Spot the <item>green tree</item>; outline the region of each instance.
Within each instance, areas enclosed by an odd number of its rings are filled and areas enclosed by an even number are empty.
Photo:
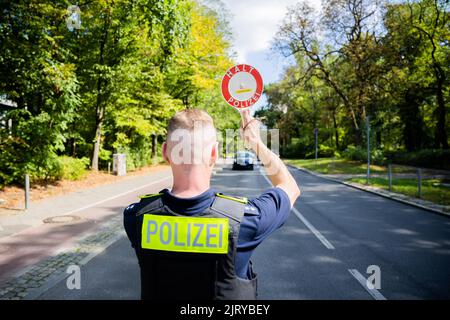
[[[304,1],[291,8],[277,34],[274,48],[286,56],[292,56],[295,62],[285,73],[281,81],[269,87],[267,91],[269,105],[261,112],[276,118],[277,126],[285,126],[286,144],[297,143],[296,150],[308,149],[312,140],[302,137],[310,132],[300,132],[297,127],[315,126],[319,122],[320,141],[327,141],[326,146],[331,146],[334,139],[334,148],[341,150],[352,144],[361,145],[365,142],[364,120],[369,116],[376,147],[387,151],[400,150],[414,151],[426,148],[448,148],[448,119],[447,113],[449,94],[449,1],[430,0],[395,2],[348,0],[333,0],[323,3],[323,9],[318,11]],[[276,112],[287,107],[284,113]]]
[[[83,119],[93,119],[91,137],[93,143],[91,168],[97,170],[103,132],[104,119],[113,114],[119,116],[117,128],[123,128],[123,114],[136,115],[136,119],[125,126],[139,128],[139,133],[148,128],[154,135],[159,128],[156,122],[152,128],[150,123],[144,121],[152,116],[152,106],[150,100],[156,101],[150,96],[155,93],[162,87],[154,88],[158,80],[151,79],[165,70],[177,47],[183,45],[189,22],[189,3],[185,1],[166,0],[166,1],[144,0],[140,1],[102,1],[89,3],[81,7],[85,27],[80,30],[76,38],[79,48],[77,73],[82,85]],[[140,108],[146,108],[144,112],[136,112]],[[146,95],[146,90],[151,90],[150,95]],[[166,111],[171,111],[170,104]],[[127,108],[122,106],[131,103]],[[150,79],[150,83],[144,82]]]
[[[220,1],[212,0],[207,3],[185,0],[150,0],[120,1],[102,0],[79,3],[81,27],[69,29],[66,23],[68,12],[67,2],[39,1],[4,1],[0,3],[1,14],[0,21],[0,101],[7,100],[17,107],[0,110],[0,119],[4,125],[0,126],[0,185],[21,181],[24,173],[28,172],[37,178],[61,178],[61,165],[73,163],[85,163],[65,157],[91,158],[91,169],[97,170],[109,160],[113,152],[127,152],[129,169],[146,165],[156,157],[158,138],[165,134],[166,121],[177,111],[185,107],[200,107],[212,114],[219,129],[239,126],[239,114],[224,102],[220,93],[220,81],[223,73],[232,63],[226,14]]]
[[[409,151],[417,150],[425,146],[448,148],[448,141],[446,115],[446,88],[449,84],[448,76],[450,51],[449,50],[449,11],[444,2],[423,0],[417,3],[389,4],[385,19],[385,25],[388,31],[384,40],[385,44],[385,63],[390,66],[390,72],[386,78],[391,92],[391,96],[399,110],[399,114],[403,121],[405,146]],[[434,137],[430,137],[430,132],[434,132]]]
[[[3,1],[0,5],[1,16],[0,21],[0,95],[3,99],[12,101],[17,107],[3,115],[5,120],[12,120],[12,128],[0,127],[0,144],[2,151],[0,157],[0,185],[14,181],[21,181],[24,173],[28,172],[35,178],[48,178],[57,167],[57,153],[63,151],[67,127],[74,117],[76,107],[80,104],[75,65],[70,62],[71,52],[63,45],[69,36],[65,23],[66,7],[61,4],[45,3],[38,1]]]
[[[167,85],[168,91],[175,98],[181,99],[186,107],[195,107],[205,109],[213,118],[219,130],[238,127],[240,119],[238,112],[227,105],[221,96],[220,89],[221,78],[226,70],[235,63],[231,58],[229,37],[226,16],[217,12],[205,4],[193,3],[191,26],[186,47],[178,49],[167,77]]]
[[[368,112],[369,100],[376,96],[373,85],[374,80],[380,72],[376,62],[380,52],[380,47],[378,43],[379,33],[376,23],[381,8],[378,1],[332,0],[325,3],[321,14],[305,1],[301,2],[291,9],[285,19],[276,37],[275,48],[286,56],[293,55],[302,55],[307,66],[305,72],[299,81],[315,77],[321,80],[332,89],[342,100],[342,104],[350,116],[353,124],[354,139],[355,143],[361,143],[360,123],[364,121]]]

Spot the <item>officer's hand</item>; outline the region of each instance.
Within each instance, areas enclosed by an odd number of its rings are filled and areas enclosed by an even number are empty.
[[[258,120],[254,118],[250,115],[249,109],[241,111],[242,122],[241,127],[241,134],[243,138],[245,143],[249,145],[255,152],[258,144],[261,140],[260,135],[260,124]]]

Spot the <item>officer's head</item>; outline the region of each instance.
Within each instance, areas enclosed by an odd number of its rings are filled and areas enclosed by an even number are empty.
[[[197,109],[186,109],[176,113],[169,121],[167,132],[166,142],[163,145],[163,157],[171,166],[181,168],[184,170],[189,170],[193,168],[207,169],[212,169],[217,159],[218,152],[217,147],[216,130],[214,126],[213,119],[204,111]]]

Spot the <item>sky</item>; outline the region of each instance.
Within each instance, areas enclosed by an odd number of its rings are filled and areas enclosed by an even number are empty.
[[[233,48],[237,55],[237,62],[251,65],[257,68],[261,74],[265,84],[278,81],[283,70],[287,63],[287,59],[277,54],[271,50],[271,43],[289,7],[296,4],[299,0],[222,0],[231,14],[230,21],[233,38]],[[264,96],[252,107],[253,111],[267,104]],[[321,0],[310,0],[310,2],[319,5]]]

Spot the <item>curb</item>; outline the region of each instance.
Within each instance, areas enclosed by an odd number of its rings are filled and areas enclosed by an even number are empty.
[[[411,201],[404,199],[399,198],[394,195],[387,194],[388,191],[384,192],[376,191],[378,190],[368,189],[362,186],[355,184],[328,177],[325,175],[314,172],[307,169],[294,166],[290,164],[285,164],[289,167],[309,174],[323,179],[325,180],[334,182],[345,185],[352,188],[370,193],[405,204],[412,206],[446,217],[450,217],[450,212],[447,212],[433,208]]]

